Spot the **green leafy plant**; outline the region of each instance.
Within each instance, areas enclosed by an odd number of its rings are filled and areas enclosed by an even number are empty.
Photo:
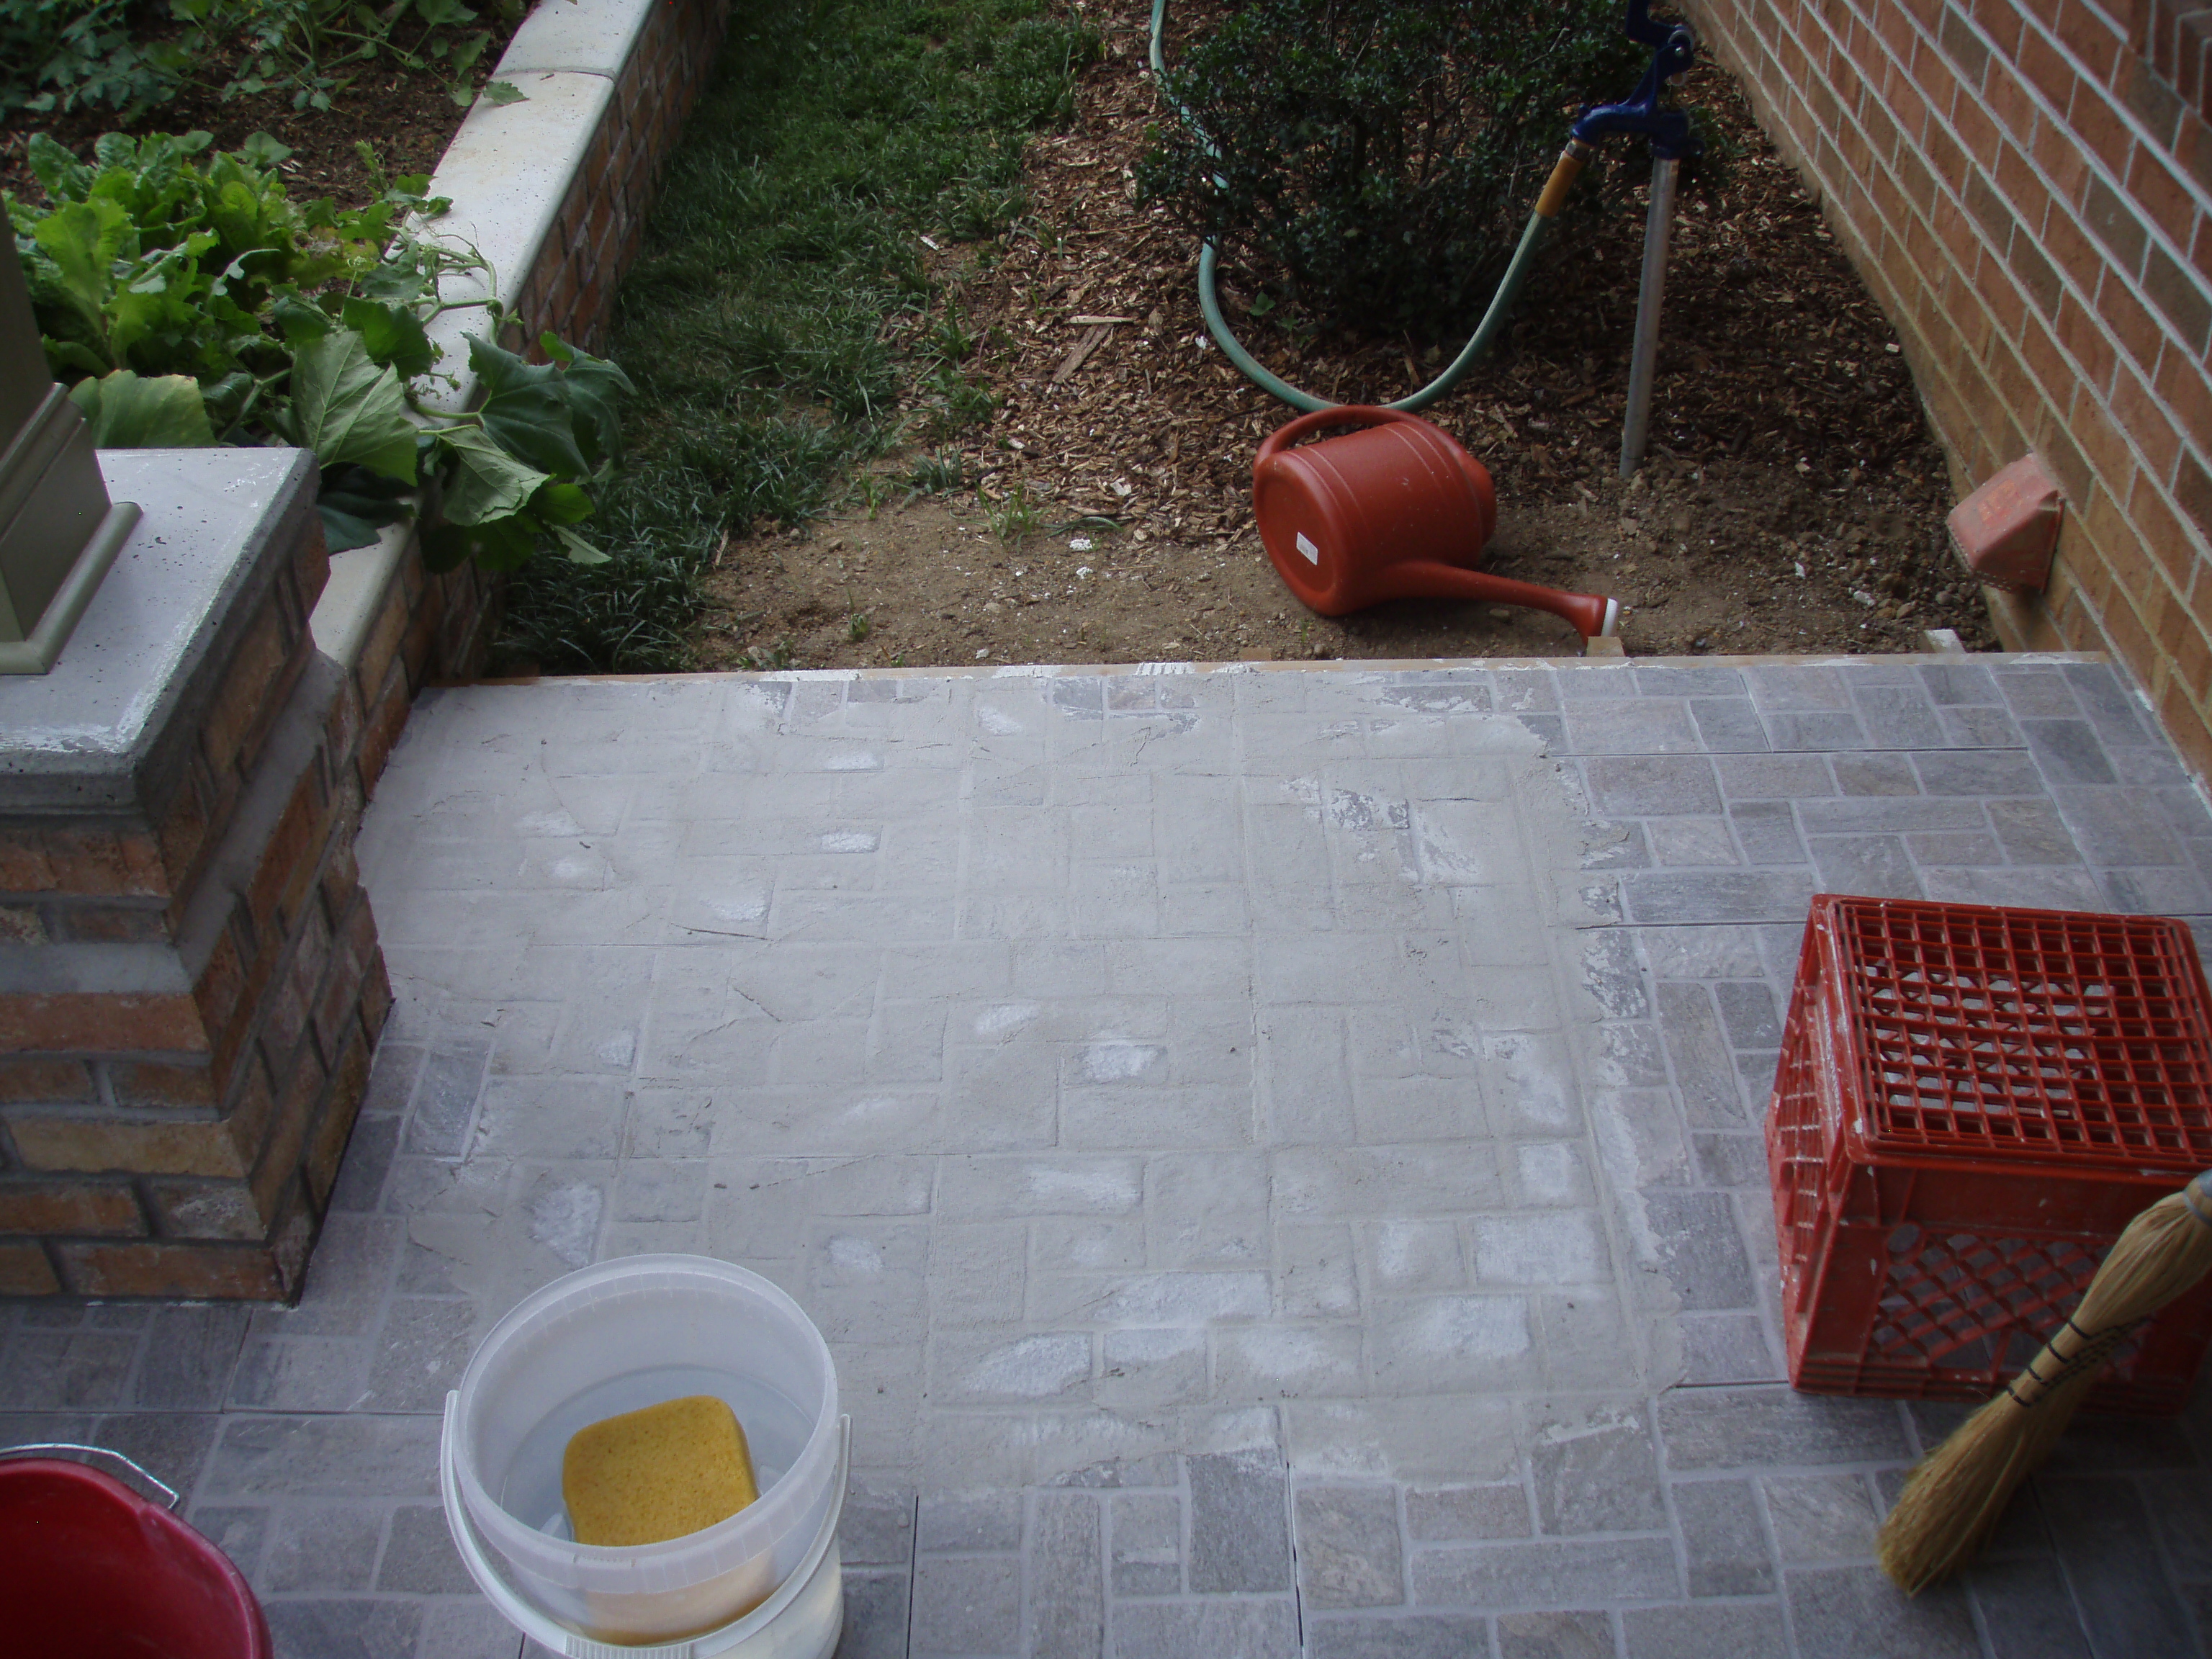
[[[471,78],[493,36],[462,0],[167,0],[161,11],[138,0],[0,0],[0,114],[17,107],[65,112],[81,107],[110,108],[131,122],[187,85],[201,85],[227,99],[271,92],[289,96],[295,108],[326,110],[336,94],[368,67],[383,64],[434,76],[464,107],[476,97]],[[520,15],[522,0],[495,0],[498,15],[511,20]],[[511,102],[525,95],[509,83],[495,82],[495,102]]]
[[[496,298],[448,301],[441,296],[446,276],[490,274],[473,251],[428,237],[422,227],[445,209],[418,176],[386,180],[382,199],[360,210],[289,200],[276,167],[289,152],[261,135],[234,153],[214,152],[205,132],[101,137],[88,165],[41,134],[30,140],[29,160],[52,204],[34,208],[8,196],[5,203],[52,368],[106,447],[281,442],[312,451],[321,465],[319,503],[331,550],[362,545],[404,514],[416,489],[438,485],[439,517],[423,531],[424,559],[435,569],[472,559],[489,569],[514,570],[549,544],[580,565],[605,560],[577,527],[595,511],[591,489],[611,473],[619,443],[618,403],[631,384],[619,368],[543,334],[544,363],[532,363],[495,343],[507,313]],[[424,399],[457,378],[441,374],[427,323],[462,306],[487,311],[485,334],[464,336],[481,401],[461,414],[434,412]]]
[[[1136,171],[1141,197],[1162,203],[1289,301],[1342,325],[1439,337],[1464,332],[1484,307],[1581,104],[1626,94],[1642,67],[1639,50],[1621,37],[1618,0],[1248,0],[1184,50],[1165,84],[1194,119],[1166,121]],[[1571,201],[1586,204],[1594,193],[1587,182]]]

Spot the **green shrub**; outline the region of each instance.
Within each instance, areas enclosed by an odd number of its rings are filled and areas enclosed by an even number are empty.
[[[1339,325],[1440,337],[1466,331],[1480,315],[1580,106],[1626,96],[1646,57],[1621,36],[1619,0],[1249,0],[1171,65],[1165,88],[1197,125],[1169,119],[1139,169],[1139,184],[1286,300]]]

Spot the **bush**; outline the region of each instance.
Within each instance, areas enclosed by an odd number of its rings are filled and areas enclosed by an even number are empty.
[[[1425,339],[1466,332],[1482,312],[1580,106],[1626,96],[1648,57],[1621,36],[1620,0],[1249,0],[1171,67],[1165,88],[1196,120],[1168,122],[1139,168],[1139,185],[1301,309],[1342,325],[1411,331]],[[1585,207],[1595,192],[1585,183],[1574,198]]]

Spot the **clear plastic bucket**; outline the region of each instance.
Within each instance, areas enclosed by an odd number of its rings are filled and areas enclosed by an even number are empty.
[[[794,1301],[760,1275],[712,1258],[658,1255],[599,1264],[559,1279],[521,1301],[484,1338],[462,1377],[447,1414],[446,1455],[465,1517],[503,1563],[506,1577],[533,1607],[596,1642],[660,1644],[720,1628],[759,1606],[799,1567],[823,1528],[837,1482],[840,1436],[836,1376],[826,1344]],[[745,1429],[762,1496],[714,1527],[660,1544],[623,1547],[577,1545],[569,1535],[561,1489],[562,1462],[569,1437],[592,1421],[699,1393],[724,1398]]]

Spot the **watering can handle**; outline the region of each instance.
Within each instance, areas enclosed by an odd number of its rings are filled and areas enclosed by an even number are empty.
[[[1255,458],[1255,465],[1321,429],[1334,426],[1370,427],[1395,422],[1425,424],[1419,417],[1408,412],[1380,406],[1344,405],[1305,413],[1270,434],[1263,442]]]

